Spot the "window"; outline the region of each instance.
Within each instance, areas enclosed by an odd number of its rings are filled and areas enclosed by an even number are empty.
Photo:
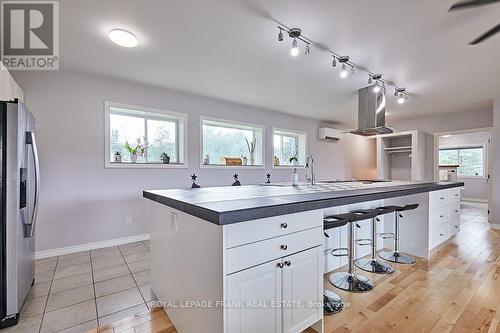
[[[306,133],[286,130],[273,129],[273,166],[279,167],[280,166],[304,166],[306,157]]]
[[[484,152],[484,147],[480,146],[474,147],[448,148],[440,148],[439,155],[439,165],[454,164],[459,165],[458,172],[458,177],[484,177],[484,167],[485,163]]]
[[[187,121],[187,115],[178,113],[106,102],[105,104],[106,122],[106,167],[185,167],[184,163],[186,135],[185,125]],[[129,150],[137,150],[135,154]],[[119,158],[114,158],[119,152]],[[125,148],[128,144],[130,149]]]
[[[255,125],[232,122],[212,119],[201,117],[201,132],[202,150],[201,163],[204,167],[217,166],[256,167],[263,167],[263,127]]]

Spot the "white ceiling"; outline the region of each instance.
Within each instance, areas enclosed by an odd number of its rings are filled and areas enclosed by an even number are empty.
[[[367,75],[360,72],[353,78],[343,80],[331,66],[331,56],[314,45],[309,56],[302,54],[293,59],[289,54],[290,42],[287,36],[282,44],[277,41],[277,22],[293,27],[300,27],[307,37],[342,54],[349,55],[353,61],[375,72],[383,73],[385,78],[409,89],[410,101],[402,107],[393,98],[389,98],[388,113],[392,118],[405,118],[428,114],[463,111],[491,106],[493,97],[500,95],[500,89],[496,79],[500,77],[500,34],[476,46],[469,46],[468,42],[500,22],[500,4],[451,13],[447,11],[453,0],[420,0],[416,1],[380,0],[335,1],[331,0],[302,1],[292,0],[147,0],[88,0],[82,1],[60,0],[60,50],[61,68],[119,78],[141,83],[175,89],[323,120],[353,124],[357,114],[357,89],[367,85]],[[125,28],[139,36],[139,47],[126,50],[111,43],[106,35],[113,28]]]

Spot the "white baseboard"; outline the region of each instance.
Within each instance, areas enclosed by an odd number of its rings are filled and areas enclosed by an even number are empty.
[[[470,202],[484,203],[488,203],[488,200],[486,199],[470,198],[462,197],[461,201]]]
[[[491,229],[498,230],[500,230],[500,224],[490,224]]]
[[[139,235],[126,237],[115,239],[108,240],[65,247],[48,250],[40,251],[35,252],[35,259],[40,259],[57,256],[74,253],[96,249],[108,247],[130,243],[141,241],[150,240],[150,234],[143,234]]]

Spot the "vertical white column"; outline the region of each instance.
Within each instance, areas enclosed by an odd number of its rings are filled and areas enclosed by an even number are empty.
[[[492,184],[491,203],[490,208],[492,213],[492,217],[491,221],[496,228],[500,228],[500,96],[494,99],[493,110],[493,120],[492,143],[492,152],[493,158],[492,169],[490,172],[492,179]]]

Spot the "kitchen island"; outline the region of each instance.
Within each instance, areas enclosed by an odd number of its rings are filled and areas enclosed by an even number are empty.
[[[179,333],[204,332],[214,333],[273,332],[301,332],[308,327],[323,332],[322,314],[323,274],[344,265],[346,261],[329,256],[330,248],[346,246],[345,227],[328,230],[329,238],[323,236],[323,217],[330,214],[347,212],[355,209],[374,208],[384,205],[419,203],[419,208],[404,215],[401,227],[401,251],[427,259],[434,249],[451,237],[459,230],[458,218],[461,183],[457,182],[320,182],[315,185],[292,186],[280,184],[144,191],[143,196],[147,198],[150,206],[152,261],[152,288]],[[380,231],[391,231],[394,216],[384,216]],[[369,223],[362,223],[356,238],[369,238]],[[356,249],[356,257],[367,256],[369,249]],[[380,247],[391,247],[380,241]]]

